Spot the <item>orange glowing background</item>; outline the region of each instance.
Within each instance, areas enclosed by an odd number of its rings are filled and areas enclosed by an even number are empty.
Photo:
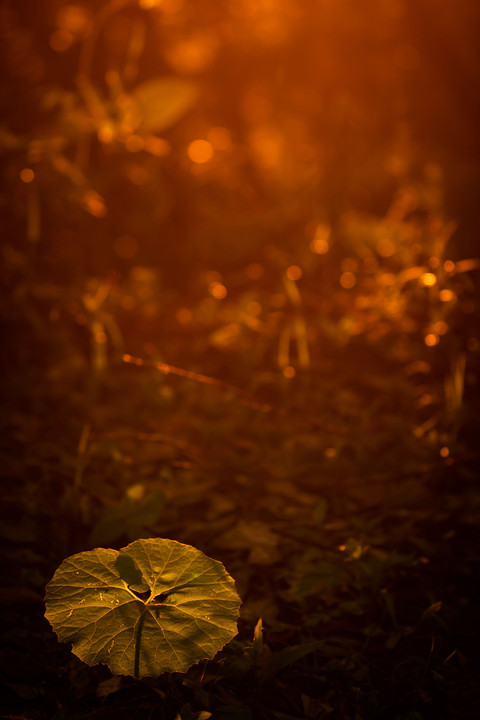
[[[168,305],[180,329],[204,320],[214,346],[223,350],[249,349],[258,334],[269,339],[271,355],[287,379],[311,363],[312,349],[324,334],[343,344],[359,335],[374,343],[392,335],[415,338],[430,349],[443,343],[458,312],[475,318],[477,211],[480,162],[479,48],[480,6],[472,0],[449,4],[435,0],[321,0],[235,0],[230,2],[175,0],[114,0],[74,2],[34,0],[22,3],[4,2],[0,14],[4,61],[0,144],[8,165],[4,177],[3,211],[8,235],[20,234],[20,249],[34,259],[35,271],[58,285],[78,287],[77,298],[65,304],[75,322],[90,327],[99,344],[124,345],[126,336],[144,334],[141,348],[159,352],[158,323]],[[18,247],[7,239],[6,264],[13,268]],[[96,361],[107,362],[100,350]]]

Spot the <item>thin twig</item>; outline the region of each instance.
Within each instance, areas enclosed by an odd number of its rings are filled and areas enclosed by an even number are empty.
[[[254,400],[247,392],[236,386],[213,377],[201,374],[161,362],[150,361],[146,361],[140,358],[132,356],[128,354],[124,354],[122,358],[125,363],[133,364],[137,366],[151,367],[165,375],[173,375],[194,381],[200,383],[216,387],[220,389],[231,393],[239,397],[241,404],[266,413],[272,412],[273,409],[271,405]]]
[[[217,388],[235,395],[239,400],[240,404],[260,412],[273,414],[285,418],[294,418],[296,413],[257,400],[246,391],[236,386],[213,377],[187,370],[162,362],[150,361],[124,353],[122,357],[123,362],[140,367],[150,367],[166,375],[173,375]],[[302,414],[302,416],[294,419],[312,426],[326,433],[345,436],[349,432],[347,428],[332,425],[322,422],[318,418]]]

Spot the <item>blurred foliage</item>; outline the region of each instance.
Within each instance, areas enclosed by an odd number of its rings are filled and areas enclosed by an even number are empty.
[[[189,325],[207,323],[212,346],[223,351],[256,349],[258,364],[276,353],[279,367],[310,365],[314,344],[325,335],[344,345],[357,335],[401,345],[407,336],[452,346],[451,319],[465,337],[476,324],[472,275],[476,261],[454,264],[456,251],[450,240],[460,219],[453,213],[455,201],[447,186],[469,176],[470,188],[478,168],[475,131],[466,129],[474,116],[453,101],[463,88],[434,81],[427,96],[422,87],[434,78],[436,52],[449,40],[453,62],[463,67],[462,79],[475,77],[477,47],[473,41],[474,5],[463,1],[463,12],[436,8],[430,32],[422,44],[416,34],[430,9],[425,1],[414,10],[407,1],[371,0],[372,23],[349,1],[303,10],[288,0],[275,7],[269,3],[202,4],[198,9],[182,1],[112,0],[101,5],[57,3],[41,6],[4,4],[1,17],[6,71],[3,77],[5,112],[0,142],[6,162],[2,200],[5,218],[4,283],[14,289],[17,311],[42,336],[46,322],[72,326],[68,333],[92,337],[94,367],[106,367],[106,345],[136,350],[134,337],[140,327],[153,355],[160,353],[165,316],[175,314],[179,334]],[[434,138],[424,146],[423,115],[434,116],[437,128],[447,92],[452,94],[441,121],[450,127],[448,153]],[[466,348],[449,348],[450,363]],[[454,42],[462,36],[462,55]]]

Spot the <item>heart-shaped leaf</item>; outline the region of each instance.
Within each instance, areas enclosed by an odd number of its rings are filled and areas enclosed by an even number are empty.
[[[139,677],[156,676],[164,672],[184,671],[201,659],[211,658],[236,635],[240,599],[235,589],[234,582],[221,563],[208,557],[195,548],[170,540],[158,538],[137,540],[121,550],[99,548],[74,555],[64,560],[46,587],[46,617],[62,642],[72,643],[74,653],[89,665],[106,663],[113,673]]]

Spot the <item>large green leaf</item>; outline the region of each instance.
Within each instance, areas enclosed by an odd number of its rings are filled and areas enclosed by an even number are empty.
[[[61,641],[72,643],[74,653],[87,664],[105,663],[116,674],[133,675],[137,677],[156,676],[164,672],[184,671],[201,659],[213,657],[237,632],[237,621],[240,602],[233,580],[220,562],[213,560],[194,548],[171,540],[157,538],[137,540],[120,551],[100,548],[74,555],[64,560],[46,587],[46,616]]]

